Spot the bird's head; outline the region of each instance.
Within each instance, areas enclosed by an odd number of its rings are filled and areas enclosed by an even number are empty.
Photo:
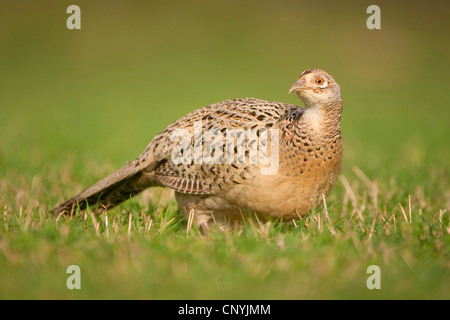
[[[316,69],[309,69],[304,71],[303,71],[297,81],[293,84],[289,90],[289,93],[295,92],[304,103],[306,107],[333,105],[341,102],[340,88],[331,75],[324,70]]]

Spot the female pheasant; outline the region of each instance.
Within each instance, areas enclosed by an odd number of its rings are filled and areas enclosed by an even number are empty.
[[[342,101],[339,86],[330,74],[320,69],[309,69],[304,71],[288,92],[295,92],[304,103],[304,107],[282,103],[249,98],[227,100],[198,109],[181,118],[168,126],[154,138],[138,158],[52,210],[53,214],[73,212],[76,208],[82,210],[89,206],[98,205],[101,210],[108,210],[151,186],[163,186],[173,189],[180,208],[186,218],[192,213],[197,226],[207,227],[213,222],[221,224],[241,220],[243,216],[255,216],[261,219],[282,217],[283,221],[301,218],[313,207],[318,206],[329,193],[342,169],[343,142],[340,127]]]

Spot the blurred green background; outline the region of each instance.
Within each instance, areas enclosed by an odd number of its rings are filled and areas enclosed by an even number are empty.
[[[383,186],[400,185],[405,195],[412,194],[420,185],[427,198],[438,199],[439,208],[449,208],[450,66],[449,1],[270,1],[266,0],[194,1],[22,1],[2,0],[0,4],[0,178],[12,185],[33,184],[36,175],[48,176],[46,181],[60,181],[56,173],[69,166],[74,177],[61,177],[65,188],[41,191],[39,198],[48,198],[48,208],[138,156],[153,137],[167,125],[194,109],[230,98],[253,97],[302,105],[296,96],[287,94],[288,89],[304,69],[320,68],[329,71],[341,86],[344,105],[342,124],[345,145],[344,175],[354,175],[352,168],[357,165],[370,179],[381,181]],[[366,7],[375,3],[381,7],[381,30],[368,30]],[[71,3],[81,7],[81,30],[68,30],[66,9]],[[337,192],[344,193],[340,184]]]
[[[230,98],[250,97],[301,104],[295,95],[287,95],[288,88],[304,69],[315,67],[329,71],[341,85],[344,104],[342,127],[345,140],[345,170],[355,165],[372,174],[384,176],[413,175],[417,173],[401,171],[447,165],[449,157],[450,54],[448,2],[398,1],[376,1],[381,8],[382,30],[366,29],[366,9],[373,1],[320,2],[300,1],[75,1],[81,8],[82,30],[66,29],[67,8],[74,1],[1,1],[0,6],[0,135],[1,175],[13,168],[33,174],[43,167],[63,163],[71,153],[76,161],[88,156],[117,167],[137,156],[156,133],[177,118],[199,107]],[[389,168],[399,163],[395,173]]]

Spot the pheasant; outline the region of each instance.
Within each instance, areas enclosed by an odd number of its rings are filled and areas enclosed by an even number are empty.
[[[301,218],[313,208],[320,205],[331,190],[342,169],[343,143],[340,127],[342,101],[339,86],[330,74],[320,69],[307,69],[290,88],[288,93],[295,92],[304,103],[304,107],[284,103],[267,101],[251,98],[233,99],[217,103],[195,110],[171,124],[153,139],[139,157],[69,200],[52,209],[53,214],[70,213],[77,209],[83,210],[88,206],[98,205],[100,211],[107,210],[153,186],[163,186],[174,190],[176,199],[183,215],[190,218],[200,227],[207,228],[213,224],[240,223],[245,216],[255,217],[264,221],[268,218],[280,218],[284,221]]]

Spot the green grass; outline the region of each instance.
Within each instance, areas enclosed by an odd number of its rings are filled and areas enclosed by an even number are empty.
[[[445,2],[427,6],[413,0],[406,5],[379,0],[382,13],[382,29],[374,32],[365,28],[367,1],[306,3],[286,1],[233,1],[219,4],[201,1],[162,3],[134,2],[134,4],[81,1],[82,31],[65,30],[65,10],[70,3],[3,1],[0,5],[0,171],[0,298],[63,299],[119,298],[132,299],[282,299],[327,298],[384,299],[450,299],[450,212],[449,84],[445,77],[450,71],[450,43],[443,41],[449,28]],[[298,222],[260,224],[248,221],[244,229],[224,232],[215,230],[203,235],[183,219],[170,192],[153,188],[98,217],[86,212],[72,217],[52,217],[48,212],[54,205],[85,188],[137,156],[155,134],[177,118],[201,106],[231,98],[249,96],[298,104],[296,96],[287,96],[287,90],[304,68],[320,67],[332,73],[341,86],[344,102],[342,129],[345,143],[344,171],[325,204]],[[81,267],[81,290],[66,289],[67,267],[74,264]],[[367,290],[367,266],[381,266],[381,290]]]
[[[447,214],[418,188],[410,197],[397,185],[384,186],[370,181],[356,168],[357,178],[342,182],[327,202],[327,210],[323,206],[300,221],[284,224],[275,222],[263,224],[249,222],[244,229],[223,232],[215,229],[204,236],[195,228],[188,228],[185,220],[181,218],[176,205],[168,192],[149,191],[143,196],[150,204],[134,199],[101,216],[86,213],[70,217],[65,216],[53,217],[47,214],[46,206],[36,199],[53,181],[35,179],[28,191],[25,186],[20,191],[27,199],[25,205],[20,205],[18,210],[13,207],[14,199],[4,199],[0,247],[1,281],[2,285],[1,298],[97,298],[194,299],[237,299],[373,298],[448,298],[449,264],[448,256],[450,226]],[[66,268],[73,263],[81,267],[82,290],[66,289]],[[366,268],[373,264],[381,266],[381,290],[368,290]],[[6,193],[6,183],[2,180],[2,194]],[[20,202],[20,195],[15,201]]]

